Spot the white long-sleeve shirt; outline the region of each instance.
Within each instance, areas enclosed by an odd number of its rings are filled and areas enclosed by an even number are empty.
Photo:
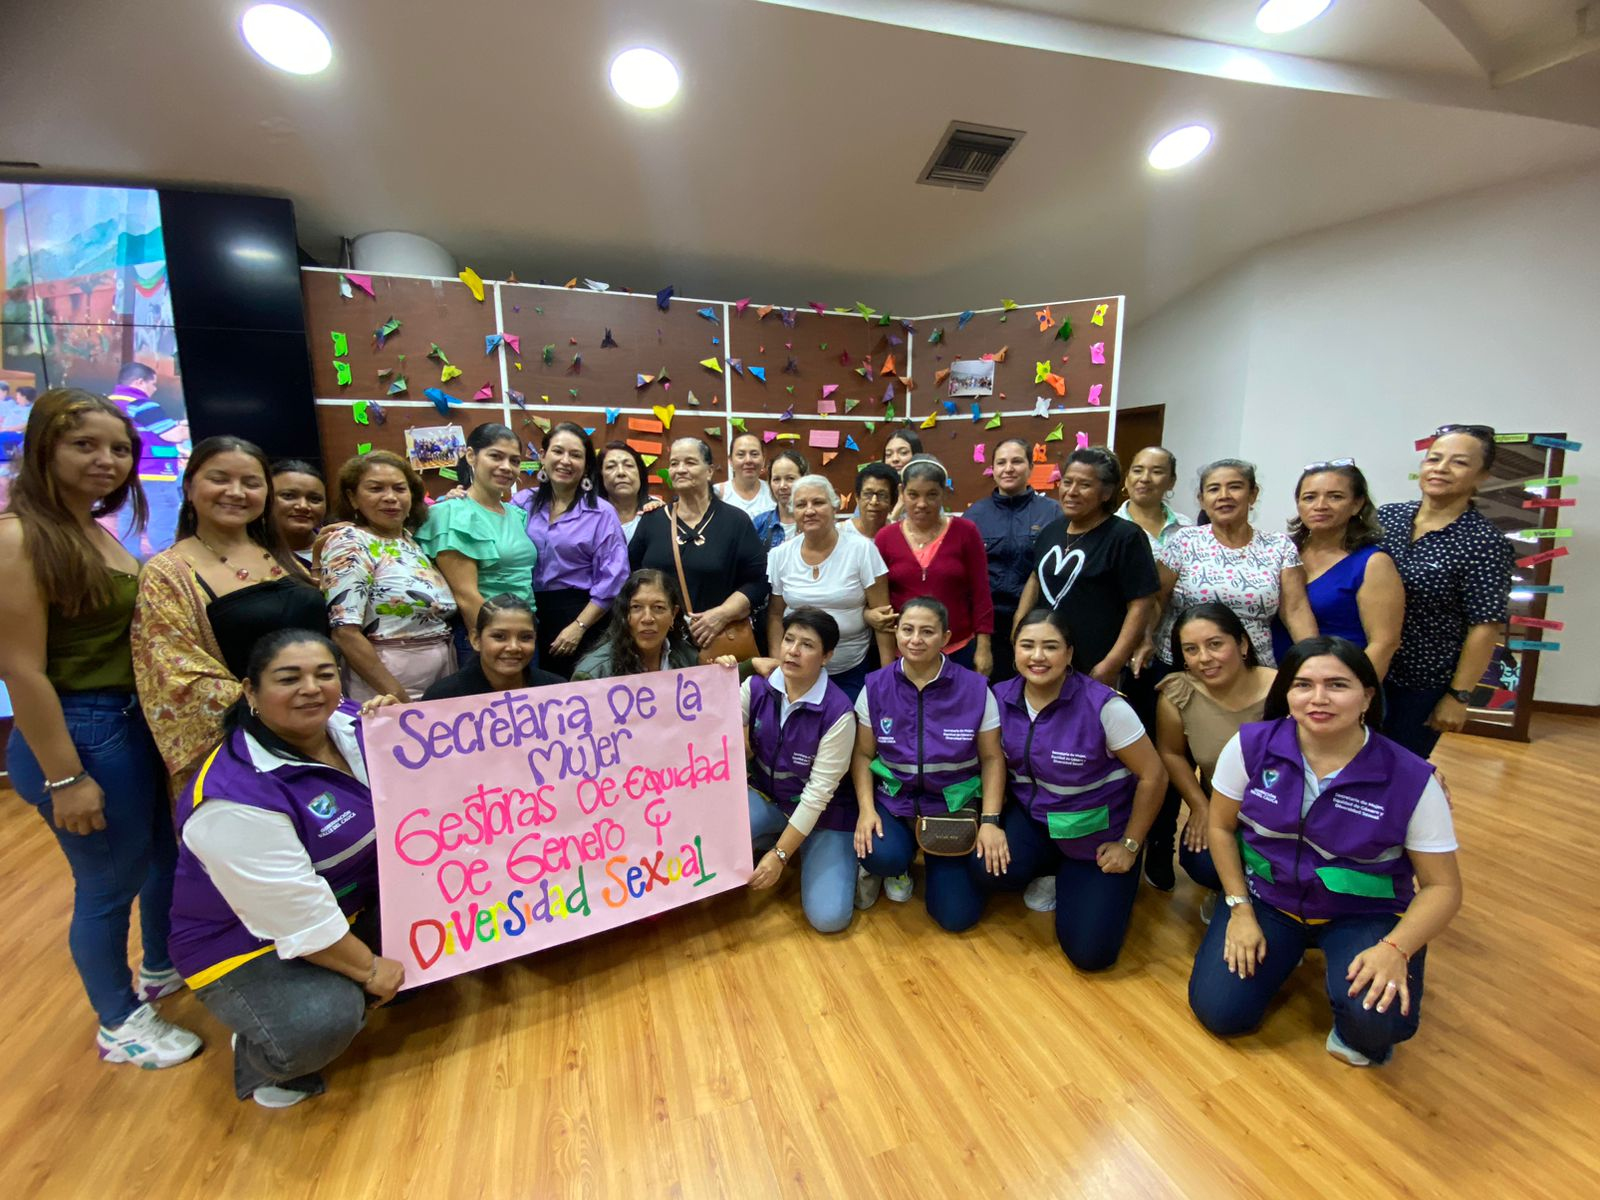
[[[800,834],[809,835],[831,800],[850,766],[856,734],[856,715],[848,711],[825,731],[821,738],[808,776],[789,822]],[[742,719],[748,726],[752,686],[767,686],[778,692],[780,700],[780,726],[788,720],[793,704],[788,700],[781,669],[765,680],[753,675],[742,683],[740,691]],[[797,702],[820,704],[830,680],[825,671],[813,687]]]

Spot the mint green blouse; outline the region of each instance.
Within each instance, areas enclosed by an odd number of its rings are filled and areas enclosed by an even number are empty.
[[[435,503],[416,538],[429,558],[437,562],[441,551],[455,551],[478,564],[478,591],[485,599],[505,592],[533,603],[533,573],[538,553],[526,531],[527,511],[511,503],[504,503],[503,511],[497,515],[469,497]]]

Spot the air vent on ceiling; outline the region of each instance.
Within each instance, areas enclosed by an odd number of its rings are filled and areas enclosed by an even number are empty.
[[[973,190],[983,190],[1024,133],[1020,131],[953,121],[946,130],[919,178],[920,183]]]

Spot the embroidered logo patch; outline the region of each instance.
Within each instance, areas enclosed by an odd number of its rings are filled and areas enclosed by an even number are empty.
[[[893,727],[893,719],[890,717],[882,717],[879,723],[881,733],[885,736],[891,735]]]
[[[325,820],[335,815],[340,810],[331,792],[325,792],[309,802],[308,808],[316,817]]]
[[[1280,777],[1280,773],[1278,769],[1269,767],[1264,770],[1262,776],[1264,784],[1269,788],[1275,787]]]

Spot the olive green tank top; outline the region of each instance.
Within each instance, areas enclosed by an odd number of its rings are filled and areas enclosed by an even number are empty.
[[[131,650],[130,629],[138,586],[137,575],[111,571],[112,596],[110,602],[101,608],[69,619],[52,606],[48,615],[45,675],[59,693],[107,690],[133,692],[135,688]]]

